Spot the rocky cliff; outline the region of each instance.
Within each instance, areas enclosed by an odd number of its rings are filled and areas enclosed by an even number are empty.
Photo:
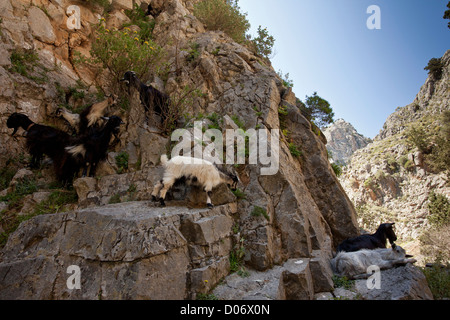
[[[297,107],[295,94],[285,86],[268,61],[249,48],[235,42],[223,32],[207,30],[193,14],[193,6],[197,1],[175,0],[164,1],[156,0],[68,1],[64,0],[0,0],[0,122],[1,208],[0,299],[190,299],[213,292],[220,298],[229,298],[229,288],[244,298],[252,296],[276,299],[314,299],[320,293],[333,291],[333,284],[329,261],[336,245],[344,239],[358,234],[356,211],[330,167],[324,138],[301,114]],[[100,22],[106,32],[121,32],[139,36],[149,29],[155,44],[164,54],[160,64],[150,66],[149,82],[172,98],[184,113],[177,123],[178,127],[193,131],[193,121],[200,121],[205,128],[282,130],[290,134],[280,136],[279,171],[272,175],[260,175],[264,164],[236,166],[241,182],[238,193],[233,194],[223,185],[213,191],[214,210],[205,209],[205,193],[195,187],[178,184],[170,193],[166,209],[149,202],[151,191],[163,172],[158,159],[173,148],[168,132],[160,127],[156,118],[147,121],[137,93],[116,82],[112,71],[80,61],[80,55],[89,58],[96,39],[95,31]],[[120,115],[126,124],[95,177],[75,179],[72,190],[57,185],[51,164],[45,158],[39,170],[27,170],[28,156],[22,131],[14,138],[5,121],[12,112],[25,113],[34,121],[72,132],[63,119],[57,117],[56,110],[61,106],[75,112],[114,93],[120,102],[107,110],[109,115]],[[150,2],[152,8],[151,24],[137,23],[134,13],[140,5],[145,9]],[[247,291],[255,285],[254,274],[260,279],[267,279],[255,294]],[[79,20],[74,22],[72,4],[79,8]],[[240,276],[246,273],[250,275],[246,281]]]
[[[140,1],[112,0],[106,16],[97,1],[1,0],[0,5],[0,73],[1,165],[6,167],[2,195],[2,237],[5,241],[0,260],[0,297],[4,299],[138,299],[195,298],[197,294],[210,292],[230,271],[230,264],[236,261],[250,269],[265,272],[292,259],[300,258],[309,261],[297,274],[298,282],[307,274],[310,286],[301,288],[303,297],[312,297],[314,293],[333,290],[328,261],[335,245],[347,237],[358,234],[355,210],[330,167],[324,142],[314,131],[295,105],[295,95],[285,87],[268,62],[246,47],[236,43],[223,32],[209,31],[192,15],[194,1]],[[111,84],[111,75],[106,69],[97,74],[88,66],[75,63],[77,52],[87,56],[92,45],[94,25],[103,19],[107,28],[121,30],[126,22],[130,30],[140,31],[124,12],[150,2],[154,11],[153,39],[166,52],[164,77],[153,76],[153,84],[172,97],[179,97],[188,86],[201,93],[191,99],[186,112],[207,125],[211,115],[219,116],[222,129],[240,127],[272,130],[281,128],[279,109],[282,105],[288,114],[281,123],[291,134],[288,141],[301,149],[302,157],[291,154],[287,140],[280,137],[280,170],[273,176],[260,176],[261,165],[244,165],[237,168],[243,185],[237,199],[226,187],[214,191],[213,200],[217,207],[212,210],[201,209],[205,202],[201,191],[181,186],[173,191],[167,208],[159,208],[148,202],[154,184],[160,177],[159,156],[171,149],[169,138],[161,132],[154,121],[147,125],[137,93]],[[54,204],[55,196],[72,192],[54,189],[54,176],[47,162],[38,170],[25,170],[27,159],[23,137],[12,138],[6,124],[7,117],[14,112],[26,113],[35,122],[67,129],[63,120],[56,117],[55,112],[62,104],[73,109],[98,101],[102,95],[111,93],[128,98],[129,105],[110,107],[109,114],[121,115],[126,124],[96,178],[82,178],[74,182],[76,201]],[[81,269],[81,290],[67,289],[68,268],[74,265]],[[69,29],[67,7],[74,4],[81,9],[80,29]],[[126,166],[117,161],[117,155],[126,155]],[[189,128],[189,122],[178,124]]]
[[[450,81],[450,50],[441,58],[443,66],[442,78],[438,80],[430,75],[412,103],[404,107],[399,108],[389,116],[380,133],[371,144],[362,149],[355,152],[341,179],[344,188],[358,209],[358,218],[361,226],[371,230],[381,222],[396,222],[396,229],[401,241],[408,242],[411,249],[415,249],[416,254],[420,253],[419,237],[430,227],[427,218],[429,214],[428,208],[430,191],[450,197],[450,190],[446,173],[433,170],[425,159],[426,155],[415,146],[408,137],[412,128],[424,130],[425,134],[435,134],[442,125],[442,112],[450,109],[449,85]]]
[[[365,137],[357,132],[355,128],[349,123],[342,119],[338,119],[328,127],[323,132],[327,140],[327,150],[331,153],[331,157],[334,162],[342,164],[346,164],[349,163],[350,159],[354,152],[367,146],[371,141],[371,139]]]

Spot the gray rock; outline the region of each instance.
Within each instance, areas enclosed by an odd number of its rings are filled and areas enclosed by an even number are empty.
[[[35,6],[31,6],[28,11],[30,27],[32,33],[34,37],[41,41],[49,44],[53,44],[56,40],[56,36],[49,18],[47,16],[41,9]]]
[[[338,119],[333,124],[326,128],[323,132],[328,142],[327,145],[327,149],[331,152],[333,161],[342,164],[347,164],[355,151],[368,145],[371,141],[371,139],[365,137],[357,132],[355,128],[349,123],[342,119]]]
[[[404,266],[387,270],[381,272],[381,289],[375,289],[369,290],[367,284],[367,280],[359,280],[355,282],[356,289],[363,299],[372,300],[432,300],[433,297],[424,274],[420,270],[420,269],[410,264]]]
[[[182,207],[156,208],[151,204],[144,202],[133,202],[74,212],[39,216],[22,224],[10,238],[4,249],[0,262],[0,299],[184,299],[214,287],[229,271],[228,254],[232,247],[230,243],[232,238],[231,207],[227,206],[218,207],[212,210],[200,209],[190,210]],[[70,275],[67,270],[72,264],[81,268],[81,290],[71,289],[66,285]],[[195,239],[192,233],[192,227],[195,232]]]
[[[310,266],[310,259],[291,259],[286,262],[283,267],[284,269],[281,275],[280,284],[282,295],[286,300],[313,300],[314,294],[313,280],[311,275]]]

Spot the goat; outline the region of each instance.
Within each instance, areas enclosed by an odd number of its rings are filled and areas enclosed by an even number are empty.
[[[158,115],[161,116],[161,123],[163,124],[167,115],[168,108],[171,103],[169,96],[161,92],[149,84],[149,87],[138,79],[135,72],[131,71],[127,71],[124,76],[120,81],[126,83],[129,89],[133,87],[138,90],[140,97],[141,102],[145,108],[146,114],[146,119],[148,122],[148,118],[147,114],[152,107],[153,111]]]
[[[31,168],[39,168],[41,159],[44,154],[48,156],[52,159],[57,178],[64,184],[70,183],[79,169],[79,164],[76,159],[69,156],[65,149],[74,139],[65,132],[48,126],[37,124],[30,120],[25,114],[14,113],[7,119],[7,128],[14,128],[12,135],[13,137],[21,126],[26,132],[26,145],[29,152],[32,157],[30,165]]]
[[[77,138],[71,146],[66,147],[66,149],[74,158],[81,156],[84,162],[84,166],[82,176],[86,178],[89,169],[89,176],[94,177],[98,163],[106,159],[110,140],[112,135],[116,135],[120,129],[119,128],[121,124],[124,124],[120,117],[116,116],[112,116],[109,118],[103,117],[103,119],[108,121],[102,129],[93,129],[87,134]]]
[[[416,263],[416,259],[406,259],[413,257],[406,254],[405,250],[399,246],[394,245],[391,249],[377,249],[371,250],[365,249],[354,252],[339,252],[330,262],[333,271],[340,276],[345,276],[351,279],[356,279],[367,278],[367,271],[370,266],[378,266],[382,270],[389,269],[401,264]]]
[[[77,133],[78,131],[80,120],[80,115],[78,114],[73,114],[63,107],[61,107],[56,110],[56,115],[57,117],[61,117],[66,120],[70,127],[73,131],[73,133]]]
[[[337,248],[337,252],[343,251],[346,252],[352,252],[357,251],[361,249],[369,249],[386,248],[386,242],[388,238],[391,245],[398,239],[393,229],[394,223],[386,223],[380,225],[377,230],[374,234],[366,234],[344,240]]]
[[[88,129],[99,123],[105,115],[107,109],[110,105],[114,104],[114,97],[109,97],[106,99],[98,103],[92,105],[84,109],[80,114],[79,130],[79,134],[84,134],[88,132]]]
[[[227,183],[232,190],[236,190],[239,180],[236,174],[226,170],[223,168],[219,169],[217,166],[210,162],[202,159],[178,156],[173,158],[169,161],[167,155],[161,155],[161,162],[165,169],[163,177],[154,187],[152,194],[153,201],[157,201],[159,199],[161,206],[165,207],[165,198],[168,191],[178,180],[182,179],[202,186],[207,195],[207,207],[212,208],[214,207],[211,200],[212,189],[222,183]]]
[[[95,125],[99,125],[102,121],[102,117],[105,116],[106,110],[110,105],[114,104],[115,99],[112,97],[108,97],[108,98],[100,102],[87,107],[79,114],[73,114],[69,112],[64,108],[60,108],[56,111],[56,115],[61,117],[65,119],[70,125],[73,129],[74,128],[80,136],[89,132],[87,131]]]

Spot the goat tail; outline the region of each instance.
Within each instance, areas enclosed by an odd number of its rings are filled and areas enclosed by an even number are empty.
[[[160,159],[163,166],[165,167],[167,164],[169,160],[168,161],[168,156],[164,154],[165,155],[162,155]]]
[[[78,144],[80,145],[70,146],[65,148],[68,153],[75,157],[78,155],[80,155],[83,157],[85,157],[86,151],[86,149],[83,144]]]

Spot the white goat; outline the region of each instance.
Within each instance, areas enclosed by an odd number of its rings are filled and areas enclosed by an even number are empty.
[[[219,169],[216,165],[206,160],[195,158],[178,156],[173,158],[169,161],[167,155],[161,155],[161,162],[165,169],[163,179],[156,184],[152,193],[152,199],[155,201],[159,200],[162,206],[165,206],[165,198],[168,191],[175,183],[176,181],[184,178],[189,183],[193,183],[202,186],[207,195],[207,204],[208,208],[214,208],[211,201],[212,189],[222,183],[226,183],[232,190],[236,190],[239,180],[236,174],[223,169]]]
[[[379,267],[380,270],[392,268],[397,265],[411,263],[415,263],[416,259],[406,259],[413,256],[407,255],[406,254],[405,250],[399,246],[394,245],[391,249],[377,249],[371,250],[365,249],[353,252],[339,252],[331,261],[332,268],[335,273],[341,276],[346,276],[351,279],[362,278],[367,274],[367,269],[371,266],[375,265]]]

